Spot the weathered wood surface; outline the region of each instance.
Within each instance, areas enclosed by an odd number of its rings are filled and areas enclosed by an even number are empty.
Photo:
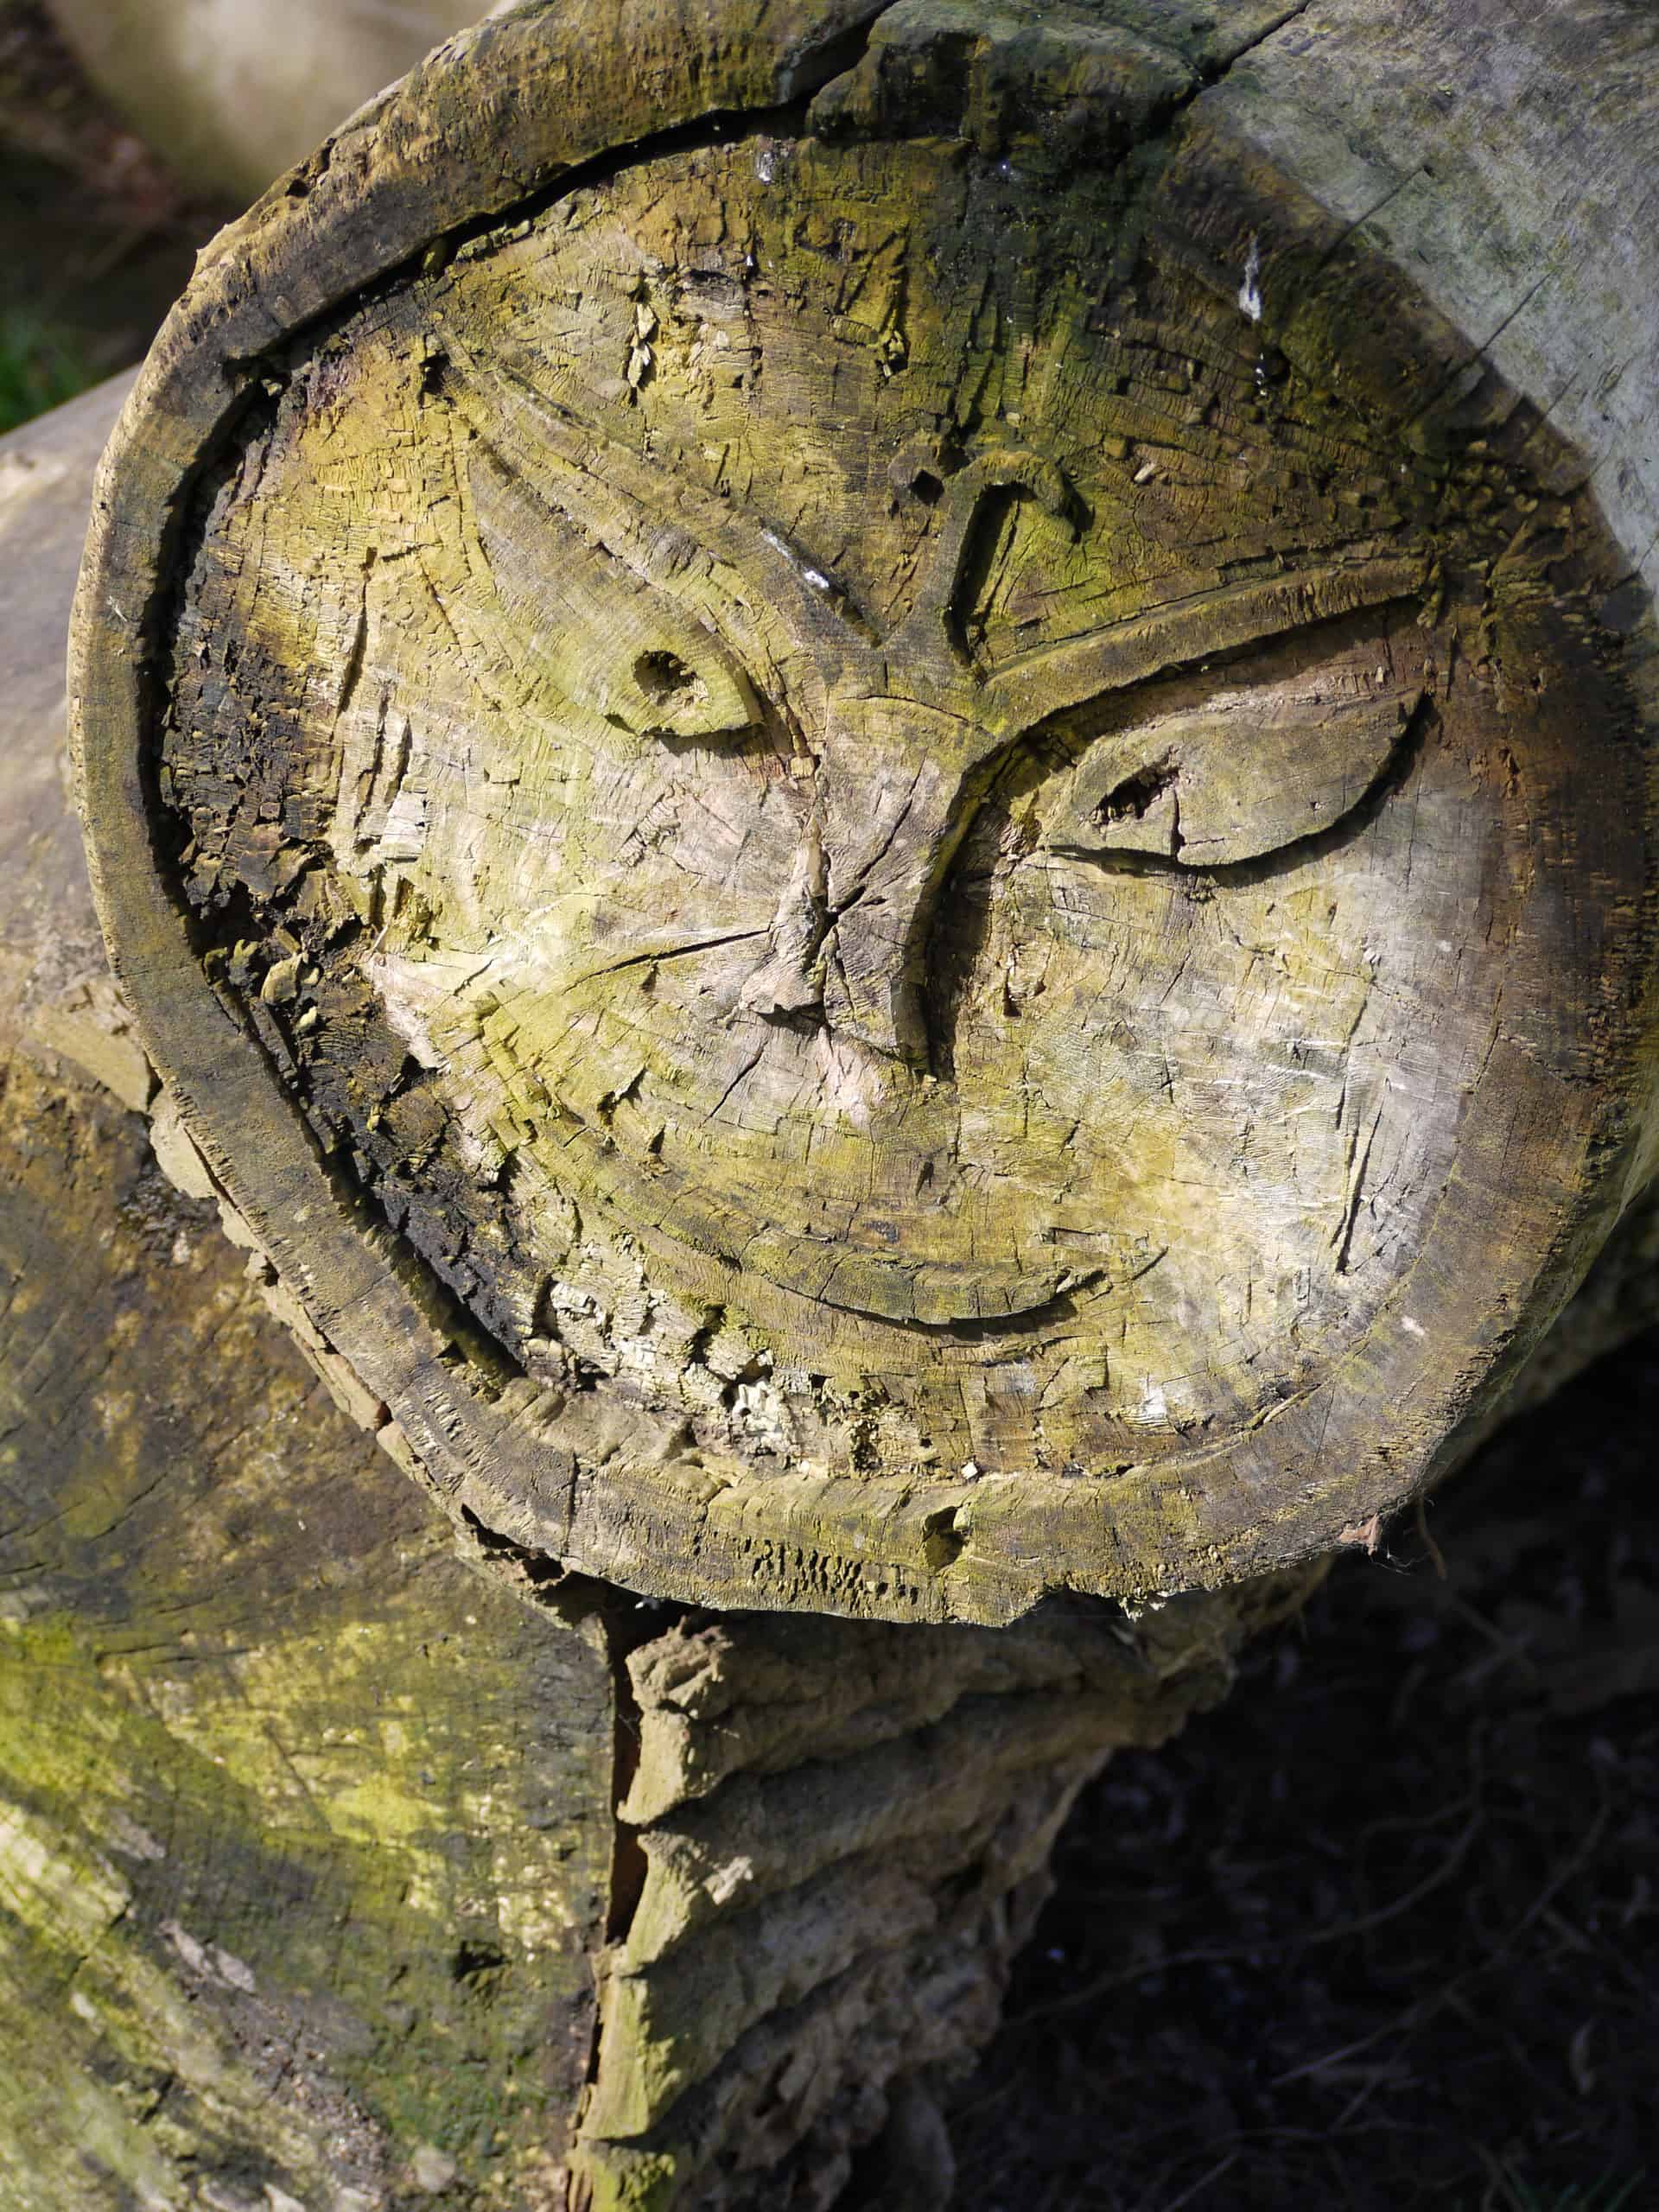
[[[99,90],[180,177],[203,193],[245,204],[311,149],[353,110],[404,73],[444,37],[488,13],[487,0],[285,0],[279,7],[263,0],[47,0],[50,14]]]
[[[374,1411],[299,1319],[243,1224],[171,1182],[194,1163],[107,975],[64,785],[62,642],[95,460],[121,393],[111,386],[0,447],[0,2190],[8,2212],[385,2212],[385,2208],[711,2207],[942,2202],[950,2175],[939,2101],[991,2029],[1008,1961],[1043,1897],[1049,1842],[1079,1785],[1118,1745],[1156,1742],[1224,1688],[1239,1636],[1294,1592],[1274,1586],[1171,1608],[1135,1627],[1087,1605],[997,1633],[701,1613],[641,1605],[449,1524],[355,1424]]]
[[[1206,28],[1154,3],[967,12],[935,0],[702,13],[527,5],[452,43],[223,237],[149,365],[107,472],[77,631],[83,791],[105,926],[139,1022],[213,1177],[452,1513],[635,1588],[686,1599],[930,1621],[1011,1618],[1053,1588],[1142,1598],[1312,1556],[1397,1507],[1456,1458],[1653,1166],[1652,518],[1656,22],[1624,4],[1245,8]]]

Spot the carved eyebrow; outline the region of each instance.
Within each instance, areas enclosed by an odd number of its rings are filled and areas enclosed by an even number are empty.
[[[1329,563],[1240,582],[1066,640],[1033,649],[999,665],[984,680],[975,703],[977,717],[999,742],[1011,741],[1050,717],[1101,696],[1226,653],[1292,633],[1311,624],[1420,596],[1431,563],[1427,553],[1357,563]]]
[[[988,758],[1049,718],[1102,696],[1304,628],[1311,623],[1418,597],[1424,590],[1433,558],[1427,550],[1411,555],[1319,564],[1241,580],[1068,639],[1033,648],[980,675],[962,666],[959,710],[978,725],[981,741],[968,747],[963,766]],[[727,503],[677,481],[671,506],[632,450],[501,364],[479,362],[455,334],[454,353],[470,372],[448,388],[464,409],[467,396],[498,397],[490,435],[582,480],[585,494],[600,502],[620,533],[638,542],[642,522],[695,526],[701,544],[764,588],[767,601],[797,644],[822,656],[827,648],[842,680],[854,673],[873,695],[886,689],[890,648],[908,632],[918,647],[920,615],[943,616],[949,606],[929,607],[879,645],[851,601],[807,580],[807,565],[774,531],[747,521]],[[1000,482],[989,456],[985,489]]]
[[[696,531],[698,544],[764,588],[766,601],[798,645],[865,664],[874,682],[880,663],[869,625],[842,586],[812,566],[779,530],[746,520],[728,502],[675,477],[671,499],[664,498],[663,483],[631,448],[499,362],[480,362],[455,337],[453,353],[468,375],[448,381],[445,390],[474,427],[512,459],[554,467],[582,485],[584,500],[596,512],[585,521],[589,531],[601,515],[620,541],[639,545],[643,531],[667,527]],[[487,423],[478,420],[474,406],[493,402]]]

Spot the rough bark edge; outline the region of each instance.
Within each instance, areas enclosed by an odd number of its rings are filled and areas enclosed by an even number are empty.
[[[1049,1847],[1077,1791],[1116,1749],[1160,1745],[1230,1687],[1236,1651],[1249,1633],[1302,1603],[1319,1571],[1184,1602],[1133,1630],[1098,1605],[1053,1605],[1009,1630],[940,1630],[918,1641],[900,1627],[763,1617],[690,1615],[629,1655],[640,1758],[620,1816],[636,1829],[645,1878],[601,1975],[598,2061],[573,2169],[598,2212],[764,2212],[779,2202],[827,2208],[856,2171],[857,2202],[914,2212],[945,2202],[950,2171],[936,2107],[995,2022],[1010,1964],[1047,1893]]]

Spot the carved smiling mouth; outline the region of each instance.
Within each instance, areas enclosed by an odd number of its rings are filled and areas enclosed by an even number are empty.
[[[634,1232],[721,1262],[753,1284],[758,1277],[817,1306],[906,1330],[969,1339],[1071,1321],[1082,1309],[1155,1268],[1167,1249],[1105,1233],[1073,1239],[1051,1223],[1035,1230],[1038,1255],[1029,1261],[978,1258],[916,1260],[905,1255],[905,1224],[863,1221],[864,1236],[886,1234],[894,1247],[890,1255],[850,1242],[743,1222],[733,1210],[692,1192],[682,1179],[664,1170],[658,1179],[613,1173],[604,1179],[603,1198]]]
[[[749,1300],[762,1282],[821,1313],[964,1342],[1063,1324],[1157,1266],[1167,1249],[1148,1237],[1096,1226],[1101,1206],[1089,1208],[1087,1227],[1058,1195],[999,1185],[988,1195],[954,1166],[962,1110],[953,1087],[844,1046],[780,1034],[768,1025],[756,1054],[813,1052],[841,1066],[863,1059],[880,1090],[866,1127],[838,1140],[839,1172],[816,1179],[800,1166],[756,1165],[747,1175],[734,1160],[677,1158],[646,1087],[601,1094],[585,1112],[562,1087],[563,1161],[572,1184],[682,1276],[707,1276],[709,1267],[741,1280]],[[907,1204],[899,1193],[872,1201],[868,1189],[902,1129],[922,1185]]]
[[[916,1262],[772,1227],[758,1228],[747,1238],[733,1238],[731,1213],[716,1214],[683,1193],[659,1209],[650,1205],[643,1191],[613,1180],[605,1196],[631,1227],[723,1262],[751,1282],[758,1277],[813,1305],[900,1328],[968,1339],[1071,1321],[1082,1309],[1156,1266],[1166,1249],[1106,1236],[1090,1240],[1094,1251],[1058,1252],[1045,1264],[978,1260]],[[903,1232],[894,1224],[894,1244],[902,1247]]]
[[[555,1179],[583,1208],[596,1206],[690,1285],[714,1270],[753,1290],[765,1283],[818,1313],[964,1341],[1060,1325],[1155,1267],[1166,1249],[1152,1238],[1101,1226],[1102,1205],[1066,1201],[1060,1191],[988,1179],[959,1162],[964,1103],[956,1087],[804,1020],[792,1027],[748,1013],[740,1019],[753,1039],[723,1096],[702,1095],[689,1039],[679,1062],[658,1062],[648,1074],[628,1061],[576,1048],[555,1063],[532,1058],[513,1069],[512,1045],[535,1020],[521,1002],[480,1025],[476,1012],[442,1034],[467,995],[453,972],[389,957],[373,963],[374,987],[397,1031],[429,1066],[448,1068],[466,1090],[504,1074],[546,1103],[557,1156]],[[791,1092],[808,1066],[815,1084],[814,1138],[803,1161],[746,1157],[736,1130],[710,1145],[705,1133],[746,1080],[774,1077]],[[670,957],[677,975],[748,948],[745,936],[645,951],[581,979],[588,989]],[[911,1187],[875,1190],[884,1166],[901,1152],[910,1164]]]

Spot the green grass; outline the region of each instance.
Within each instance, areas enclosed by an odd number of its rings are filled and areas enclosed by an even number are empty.
[[[87,359],[78,335],[26,310],[0,310],[0,435],[75,397],[97,380],[98,372]]]
[[[1590,2185],[1570,2185],[1564,2190],[1536,2188],[1503,2166],[1494,2170],[1493,2184],[1503,2192],[1497,2201],[1504,2212],[1637,2212],[1635,2193],[1647,2177],[1642,2172],[1626,2180],[1610,2175]]]

